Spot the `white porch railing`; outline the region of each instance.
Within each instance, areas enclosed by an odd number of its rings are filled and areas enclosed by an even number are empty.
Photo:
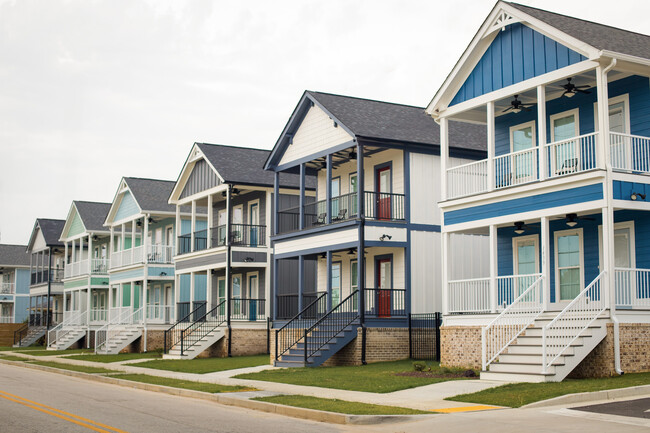
[[[543,154],[548,163],[549,170],[547,178],[551,178],[576,173],[593,169],[597,167],[597,132],[593,132],[568,139],[551,143],[544,146],[545,150]]]
[[[650,309],[650,269],[615,268],[615,283],[616,307],[629,308]]]
[[[143,315],[143,306],[133,312],[130,307],[120,307],[115,309],[120,310],[118,315],[110,317],[109,323],[108,323],[100,328],[95,332],[95,353],[111,339],[119,334],[123,330],[125,325],[132,325],[142,323]]]
[[[488,191],[488,159],[456,166],[448,169],[447,172],[448,197],[453,198],[480,193]]]
[[[66,264],[64,271],[64,277],[69,278],[78,276],[83,275],[87,275],[89,270],[88,265],[88,260],[86,259],[75,262]]]
[[[538,147],[523,150],[503,155],[501,155],[494,158],[495,174],[495,185],[497,189],[526,183],[538,180]]]
[[[89,322],[93,323],[102,323],[107,322],[109,313],[109,310],[105,309],[91,309],[90,312],[89,318]]]
[[[60,339],[75,329],[86,325],[86,311],[77,310],[75,311],[69,311],[64,313],[65,319],[52,329],[48,331],[47,338],[47,348],[54,344]]]
[[[486,313],[491,311],[490,282],[490,278],[481,278],[477,279],[469,279],[448,281],[448,293],[447,300],[449,313]]]
[[[542,342],[543,346],[542,359],[542,372],[546,373],[548,369],[555,361],[607,308],[606,293],[604,289],[605,271],[603,271],[547,325],[542,329]]]
[[[147,305],[147,322],[157,324],[168,324],[174,322],[174,306],[170,305]]]
[[[13,318],[12,316],[4,315],[0,315],[0,323],[11,323],[13,322]]]
[[[482,370],[486,370],[488,365],[496,359],[526,328],[532,324],[543,311],[542,291],[544,287],[542,275],[528,276],[511,276],[503,279],[506,285],[513,288],[513,293],[520,293],[518,297],[511,303],[493,320],[487,326],[482,328]]]
[[[171,264],[174,253],[174,247],[165,245],[150,245],[147,249],[147,263],[164,264]]]
[[[614,169],[635,172],[650,172],[650,138],[646,137],[614,132],[610,132],[610,146],[611,164]]]
[[[105,258],[92,258],[91,261],[91,265],[90,270],[91,274],[96,275],[107,275],[110,264],[109,259]]]
[[[0,283],[0,294],[14,294],[15,292],[15,287],[14,283]]]
[[[136,246],[136,247],[125,250],[115,252],[111,254],[111,258],[110,265],[111,269],[127,266],[134,264],[143,263],[144,254],[144,250],[143,246]]]

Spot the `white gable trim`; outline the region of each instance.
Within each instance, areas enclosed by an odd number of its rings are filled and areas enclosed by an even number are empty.
[[[600,51],[593,47],[507,4],[499,1],[488,16],[467,48],[427,107],[426,112],[437,119],[442,111],[444,111],[483,55],[496,35],[496,30],[513,22],[521,22],[541,34],[561,43],[568,48],[581,54],[591,60],[597,59],[602,55]]]
[[[130,189],[127,184],[125,178],[121,179],[120,184],[113,200],[106,219],[103,226],[109,227],[124,222],[122,221],[114,221],[114,219],[122,201],[124,194],[128,191],[131,195],[137,206],[140,214],[144,214],[143,213],[142,209],[135,196]],[[129,221],[135,218],[129,217],[126,221]]]
[[[169,204],[178,204],[180,196],[195,165],[201,159],[205,160],[208,165],[216,174],[222,184],[226,182],[209,160],[200,149],[196,142],[192,147],[192,148],[176,182],[168,201]]]

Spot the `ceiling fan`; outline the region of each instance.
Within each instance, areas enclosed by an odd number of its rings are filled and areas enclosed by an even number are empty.
[[[512,105],[501,112],[506,112],[512,110],[513,113],[518,113],[522,111],[530,111],[530,107],[534,105],[535,104],[526,104],[519,100],[518,97],[520,95],[514,95],[514,99],[509,103]]]
[[[567,78],[567,83],[561,86],[565,89],[565,90],[562,96],[565,96],[570,98],[574,96],[577,92],[585,93],[586,94],[590,94],[591,92],[587,90],[582,90],[591,87],[588,85],[577,86],[572,83],[571,82],[572,78]]]
[[[527,230],[531,230],[531,227],[527,225],[522,221],[518,221],[514,223],[515,228],[514,232],[517,234],[522,234]]]
[[[566,219],[566,223],[569,227],[573,227],[577,225],[578,224],[578,220],[583,220],[594,221],[595,219],[591,217],[583,216],[579,216],[575,213],[569,213],[568,215],[567,213],[565,218],[561,217],[555,218],[558,219]]]

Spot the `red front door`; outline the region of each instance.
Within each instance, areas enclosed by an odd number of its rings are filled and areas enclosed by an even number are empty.
[[[377,201],[377,210],[376,214],[378,219],[383,220],[391,220],[391,194],[392,190],[391,179],[391,166],[376,169]]]
[[[376,262],[377,275],[376,277],[378,293],[377,304],[379,317],[391,317],[391,294],[392,270],[392,259],[381,259]]]

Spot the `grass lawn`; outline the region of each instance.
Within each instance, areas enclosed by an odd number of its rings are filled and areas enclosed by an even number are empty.
[[[457,395],[446,400],[512,407],[519,407],[527,404],[568,394],[623,388],[650,384],[650,373],[633,373],[621,376],[591,379],[568,379],[562,382],[554,383],[541,383],[537,384],[527,383],[510,384],[469,394]]]
[[[48,350],[41,348],[41,350],[29,350],[28,353],[29,355],[38,356],[52,356],[56,355],[77,354],[83,354],[85,353],[87,354],[95,352],[91,349],[77,349],[59,350],[61,351],[53,350]]]
[[[0,352],[3,351],[24,351],[41,350],[45,350],[45,346],[35,345],[33,346],[21,347],[17,347],[15,348],[11,346],[0,346]]]
[[[110,376],[120,379],[150,384],[166,386],[193,390],[211,393],[220,393],[229,392],[248,391],[255,390],[254,388],[239,386],[230,386],[208,383],[189,381],[139,374],[121,374]]]
[[[395,373],[413,372],[413,360],[407,360],[373,363],[362,366],[300,368],[291,368],[279,370],[273,370],[237,375],[236,378],[266,381],[329,388],[369,392],[386,393],[450,380],[465,379],[461,377],[429,377],[399,376]],[[441,369],[438,363],[431,362],[432,373],[443,375],[450,372],[457,372],[458,370]]]
[[[30,364],[40,365],[50,367],[66,370],[74,371],[93,374],[98,373],[114,373],[115,371],[97,367],[91,367],[75,365],[67,364],[60,363],[51,361],[31,361]]]
[[[253,356],[245,356],[226,358],[204,358],[189,360],[158,360],[150,361],[134,364],[131,366],[181,372],[201,374],[262,365],[269,363],[269,355],[255,355]]]
[[[94,362],[109,363],[125,361],[135,359],[146,359],[161,358],[162,354],[159,352],[148,352],[146,353],[124,353],[112,355],[101,355],[91,354],[73,355],[65,358],[67,359],[71,359]]]
[[[424,414],[433,414],[430,412],[423,411],[407,408],[378,405],[354,402],[335,399],[327,399],[309,396],[289,395],[278,395],[280,396],[260,397],[251,399],[261,401],[291,406],[354,415],[401,415]]]
[[[0,355],[0,359],[12,361],[24,361],[28,359],[21,357],[13,355]]]

